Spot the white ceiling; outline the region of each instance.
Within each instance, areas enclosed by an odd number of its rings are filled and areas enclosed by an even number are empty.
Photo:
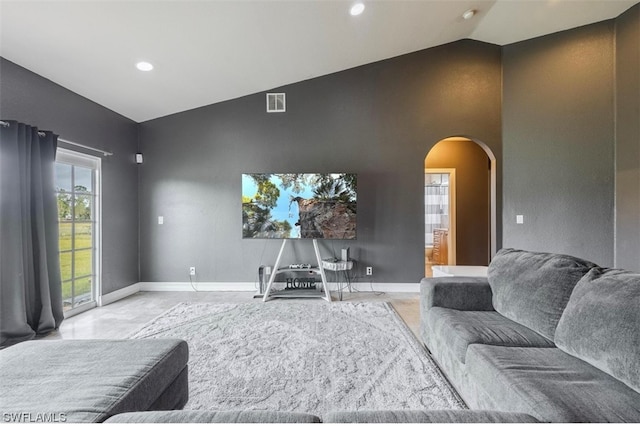
[[[348,13],[352,0],[150,0],[70,1],[48,0],[0,0],[0,55],[77,93],[138,122],[254,93],[465,38],[503,45],[615,17],[640,0],[365,0],[366,10],[356,18]],[[146,74],[133,67],[140,59],[153,63],[156,69]],[[467,21],[460,17],[467,9],[477,9],[477,16]]]

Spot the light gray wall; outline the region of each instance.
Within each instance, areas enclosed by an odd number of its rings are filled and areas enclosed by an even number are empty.
[[[614,41],[613,20],[506,46],[503,50],[503,233],[503,246],[569,254],[588,259],[604,266],[613,266],[614,222]],[[516,225],[516,214],[524,214],[524,225]]]
[[[500,47],[467,40],[279,88],[287,95],[287,113],[266,114],[264,93],[205,107],[141,124],[140,146],[146,160],[140,169],[141,281],[188,281],[188,266],[197,266],[199,281],[230,282],[254,282],[259,264],[273,264],[281,241],[241,239],[241,174],[255,172],[358,172],[358,235],[356,241],[321,241],[323,258],[347,244],[361,267],[374,266],[374,282],[399,283],[418,282],[424,274],[424,210],[423,187],[425,156],[437,141],[450,136],[465,136],[483,141],[491,148],[501,164],[501,122]],[[311,262],[310,243],[294,241],[295,248],[284,262]],[[164,225],[157,225],[158,215],[164,215]]]
[[[616,20],[616,188],[616,267],[640,271],[640,5],[636,5]]]
[[[114,156],[102,158],[103,222],[103,295],[138,281],[138,202],[137,169],[133,159],[137,148],[137,124],[107,109],[7,60],[0,58],[0,117],[23,122],[59,134],[61,138],[113,152]],[[61,147],[74,149],[60,143]]]

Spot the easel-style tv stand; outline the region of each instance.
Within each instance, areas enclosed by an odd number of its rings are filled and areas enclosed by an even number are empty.
[[[321,257],[316,239],[312,240],[318,267],[302,268],[280,268],[281,258],[288,240],[284,238],[274,266],[273,272],[271,275],[263,297],[263,303],[272,298],[297,298],[304,297],[321,298],[331,303],[331,298]],[[297,290],[288,292],[278,291],[273,291],[272,287],[277,275],[284,272],[311,272],[319,274],[321,278],[322,288],[320,291],[317,289]]]

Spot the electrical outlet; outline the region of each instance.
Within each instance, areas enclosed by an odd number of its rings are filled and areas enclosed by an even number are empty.
[[[369,266],[370,267],[366,267],[366,275],[369,276],[373,275],[373,268]]]
[[[195,266],[191,266],[189,269],[189,275],[193,276],[196,275],[196,268]]]

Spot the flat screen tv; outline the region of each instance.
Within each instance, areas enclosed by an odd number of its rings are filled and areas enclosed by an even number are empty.
[[[312,173],[278,174],[254,173],[242,175],[242,226],[243,238],[254,239],[264,238],[283,239],[356,239],[357,189],[357,175],[352,173],[332,173],[326,174]]]

